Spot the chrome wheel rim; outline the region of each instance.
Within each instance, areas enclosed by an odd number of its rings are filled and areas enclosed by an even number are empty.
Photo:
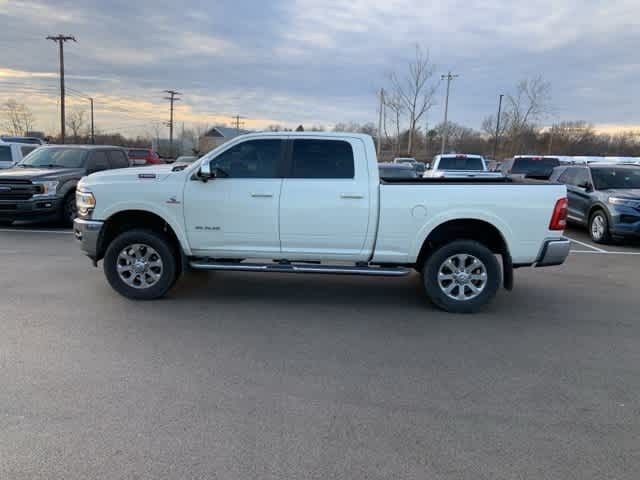
[[[485,288],[488,280],[487,271],[485,264],[475,256],[467,254],[456,254],[446,259],[439,268],[438,273],[438,284],[442,292],[450,298],[459,301],[469,301],[479,296]]]
[[[603,238],[605,231],[605,225],[604,218],[600,215],[596,215],[593,219],[591,227],[592,234],[594,239],[599,239]]]
[[[163,272],[163,263],[161,257],[155,249],[145,244],[137,243],[129,245],[121,250],[117,258],[117,272],[121,280],[130,287],[138,289],[143,289],[152,287],[161,279]]]

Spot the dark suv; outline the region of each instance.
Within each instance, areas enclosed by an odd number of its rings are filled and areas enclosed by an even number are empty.
[[[13,168],[0,171],[0,224],[7,225],[17,220],[57,220],[67,225],[71,225],[76,215],[75,188],[79,180],[84,176],[103,170],[129,167],[130,163],[125,150],[117,147],[99,146],[43,146],[29,154]]]
[[[555,168],[550,180],[566,184],[568,195],[568,220],[588,227],[591,238],[594,242],[603,243],[610,241],[612,236],[626,237],[631,236],[640,237],[640,166],[613,164],[592,164],[579,166],[564,166]]]

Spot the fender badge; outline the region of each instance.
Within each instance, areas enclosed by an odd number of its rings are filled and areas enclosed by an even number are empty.
[[[165,202],[168,204],[180,204],[181,202],[177,200],[178,199],[174,196],[172,196]]]
[[[141,179],[154,179],[156,178],[156,174],[150,173],[152,174],[140,173],[142,174],[138,174],[138,178]]]

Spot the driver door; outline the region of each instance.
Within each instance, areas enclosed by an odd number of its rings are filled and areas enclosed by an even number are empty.
[[[217,176],[205,183],[196,178],[189,180],[185,188],[184,199],[185,225],[189,241],[194,254],[212,257],[241,258],[265,256],[270,257],[280,255],[279,205],[282,182],[281,169],[285,142],[280,139],[254,139],[235,144],[210,160],[211,171]]]

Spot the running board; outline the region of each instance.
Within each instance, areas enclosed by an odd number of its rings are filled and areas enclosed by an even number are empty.
[[[407,276],[412,270],[402,267],[349,266],[329,265],[321,265],[282,264],[272,263],[265,264],[257,263],[236,263],[220,262],[201,260],[192,260],[190,263],[191,268],[198,270],[214,270],[237,271],[284,273],[330,274],[347,275],[390,276]]]

